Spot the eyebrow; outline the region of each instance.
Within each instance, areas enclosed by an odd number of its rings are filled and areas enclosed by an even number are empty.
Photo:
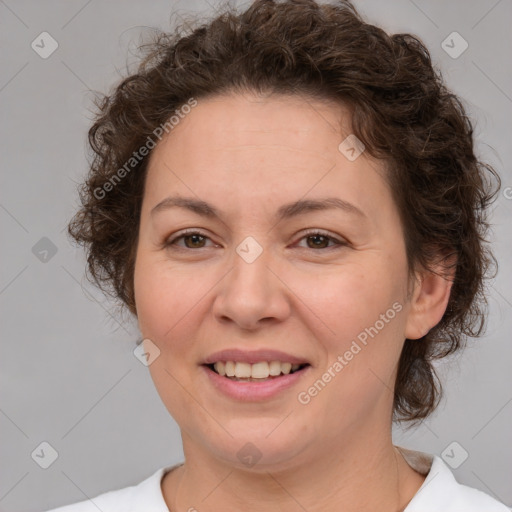
[[[278,209],[275,216],[277,220],[283,220],[306,214],[313,211],[320,211],[332,209],[338,209],[357,216],[361,218],[367,218],[366,214],[356,206],[351,203],[336,197],[329,197],[316,200],[300,200],[283,205]],[[187,209],[197,214],[206,218],[223,217],[223,212],[212,205],[204,201],[189,197],[175,196],[170,196],[158,203],[151,211],[151,215],[175,207]]]

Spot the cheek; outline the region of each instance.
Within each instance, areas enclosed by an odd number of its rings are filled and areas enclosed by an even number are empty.
[[[148,338],[160,349],[160,354],[148,367],[156,389],[162,401],[171,415],[182,427],[187,426],[191,418],[201,417],[202,412],[198,411],[197,404],[190,393],[185,393],[183,389],[193,389],[193,380],[195,376],[184,362],[195,362],[190,352],[190,341],[193,325],[197,326],[197,308],[206,286],[194,278],[193,272],[171,268],[167,262],[157,261],[146,255],[141,255],[136,264],[134,281],[139,327],[143,338]],[[202,419],[207,423],[207,418]]]
[[[297,292],[321,320],[317,325],[326,325],[317,332],[319,340],[326,350],[326,357],[316,377],[328,383],[314,407],[315,413],[322,414],[323,407],[343,413],[343,409],[348,407],[362,411],[372,407],[388,389],[393,389],[392,379],[402,347],[404,326],[403,279],[400,274],[405,272],[399,264],[399,258],[395,259],[396,264],[393,269],[382,255],[375,256],[363,262],[347,265],[328,276],[317,277],[316,281],[304,279],[302,287],[297,280]]]
[[[175,338],[177,333],[182,333],[185,328],[190,317],[194,317],[194,312],[209,286],[207,279],[198,279],[197,272],[192,264],[190,267],[182,266],[178,269],[167,261],[148,257],[142,254],[135,267],[134,283],[139,325],[143,336],[154,340],[158,344],[164,344],[168,339]]]
[[[311,417],[320,418],[327,424],[332,424],[333,431],[349,427],[358,418],[374,417],[376,411],[388,410],[393,393],[393,380],[403,341],[404,306],[397,286],[387,278],[375,282],[375,275],[353,273],[330,280],[324,289],[316,294],[315,310],[330,330],[320,339],[326,351],[326,357],[322,365],[303,389],[300,403],[311,400],[303,412]]]
[[[340,350],[366,328],[372,326],[397,300],[402,304],[401,277],[387,268],[383,257],[373,257],[357,262],[352,262],[335,267],[329,272],[320,272],[315,276],[304,273],[289,276],[289,283],[294,292],[310,310],[309,316],[316,319],[316,324],[323,334],[323,339],[331,345],[331,349]],[[400,268],[396,264],[395,269]]]

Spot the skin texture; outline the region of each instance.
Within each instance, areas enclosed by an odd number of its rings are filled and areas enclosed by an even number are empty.
[[[135,295],[140,332],[160,349],[160,356],[148,367],[161,399],[181,429],[186,464],[167,474],[161,485],[169,510],[230,511],[240,510],[295,511],[303,507],[309,511],[351,510],[402,510],[425,479],[409,467],[393,447],[391,439],[392,392],[398,360],[405,338],[418,339],[441,320],[449,297],[450,282],[431,274],[417,272],[415,280],[408,280],[405,246],[399,215],[384,177],[384,166],[364,153],[352,163],[337,148],[350,132],[350,113],[342,105],[295,96],[258,95],[246,93],[203,98],[154,150],[150,159],[142,209],[135,272]],[[269,399],[258,403],[227,398],[213,387],[200,364],[209,354],[227,348],[280,350],[307,360],[311,366],[297,384]],[[306,406],[296,398],[326,372],[365,328],[372,326],[396,302],[403,307]],[[273,215],[281,205],[301,199],[318,199],[336,197],[348,201],[364,212],[364,217],[334,208],[276,222]],[[149,213],[155,205],[172,194],[205,200],[223,212],[220,218],[207,219],[181,207]],[[264,249],[261,255],[250,265],[236,253],[236,247],[249,235]],[[257,447],[262,457],[251,469],[242,463],[236,454],[248,441]],[[206,239],[181,239],[166,248],[164,242],[185,228],[196,228]],[[346,245],[320,239],[320,248],[303,232],[310,228],[319,228]]]

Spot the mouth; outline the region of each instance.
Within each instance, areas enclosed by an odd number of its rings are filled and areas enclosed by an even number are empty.
[[[259,402],[290,395],[286,394],[286,390],[290,390],[305,378],[312,368],[312,364],[304,357],[273,349],[243,350],[235,348],[218,351],[208,356],[200,363],[212,388],[233,400],[249,402]]]
[[[300,364],[275,360],[271,361],[260,361],[252,364],[247,362],[233,361],[217,361],[213,363],[203,365],[216,374],[227,379],[238,382],[264,382],[282,378],[284,376],[294,374],[302,371],[311,365],[307,363]]]

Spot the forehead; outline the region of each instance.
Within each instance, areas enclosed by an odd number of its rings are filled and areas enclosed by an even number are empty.
[[[330,101],[310,98],[303,95],[258,95],[254,93],[244,93],[215,96],[198,100],[197,106],[184,116],[165,139],[153,151],[152,159],[156,159],[161,152],[170,145],[182,153],[188,153],[189,160],[205,150],[221,152],[224,159],[229,158],[229,152],[235,152],[278,148],[293,150],[297,154],[314,153],[317,158],[324,158],[327,162],[332,149],[336,150],[342,136],[350,134],[350,112],[344,105]]]
[[[339,190],[341,196],[347,195],[364,210],[365,204],[371,206],[371,188],[378,195],[382,195],[385,184],[381,175],[382,164],[363,155],[351,162],[339,149],[340,144],[351,132],[349,109],[342,104],[299,96],[234,94],[198,100],[197,104],[153,150],[148,167],[146,194],[151,199],[152,207],[166,197],[171,190],[185,196],[195,195],[198,199],[213,198],[210,203],[221,204],[227,200],[243,209],[244,204],[264,208],[265,204],[290,202],[305,197],[325,197]]]

